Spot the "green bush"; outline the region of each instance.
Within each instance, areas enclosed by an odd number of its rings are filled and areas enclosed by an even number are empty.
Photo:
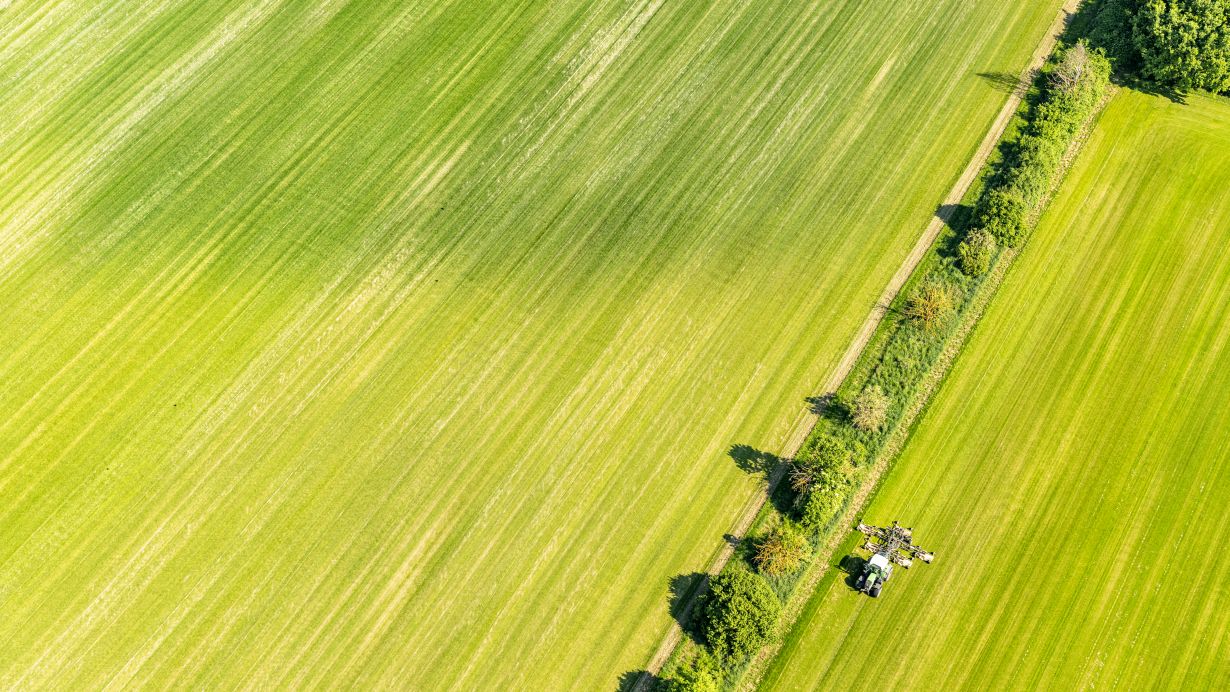
[[[937,279],[930,279],[917,288],[911,295],[907,301],[904,310],[905,315],[910,319],[918,323],[930,332],[936,330],[952,312],[954,307],[952,292],[948,285]]]
[[[738,664],[754,654],[770,640],[780,615],[781,605],[771,588],[760,575],[739,568],[715,576],[710,583],[710,589],[705,604],[704,636],[711,650],[728,664]]]
[[[1048,68],[1047,84],[1039,103],[1035,105],[1002,170],[987,187],[976,208],[975,225],[990,234],[999,245],[1017,247],[1026,237],[1031,211],[1040,206],[1055,184],[1065,156],[1081,127],[1099,105],[1109,81],[1110,65],[1100,50],[1090,50],[1083,42],[1060,51]],[[967,274],[979,266],[980,255],[987,253],[971,246],[965,250],[970,256],[970,265],[961,264]]]
[[[852,423],[859,429],[865,431],[877,431],[881,429],[886,421],[891,401],[882,388],[876,385],[869,385],[854,400],[852,408]]]
[[[845,503],[850,489],[853,475],[852,459],[853,455],[848,445],[830,433],[825,432],[814,439],[814,452],[796,459],[792,475],[792,485],[799,494],[796,498],[795,505],[803,525],[812,530],[818,530],[828,523]]]
[[[810,553],[811,547],[805,535],[792,522],[784,521],[757,544],[755,558],[757,566],[763,573],[774,576],[778,576],[795,572],[802,567]]]
[[[983,196],[977,208],[976,223],[996,238],[1001,244],[1011,247],[1015,246],[1024,237],[1024,226],[1027,210],[1024,198],[1015,190],[1004,187],[994,187]]]
[[[798,493],[804,493],[828,470],[839,470],[844,473],[852,462],[852,452],[845,442],[828,432],[824,432],[809,439],[792,462],[791,475],[791,486]]]
[[[717,692],[720,688],[720,675],[710,656],[702,652],[688,664],[679,666],[666,675],[660,688],[664,692]]]
[[[849,480],[834,477],[827,482],[816,484],[800,497],[800,522],[809,529],[818,530],[824,527],[836,516],[846,501],[849,489]]]
[[[969,233],[959,246],[957,250],[958,261],[963,272],[969,276],[980,276],[986,274],[989,270],[997,248],[994,238],[987,231],[976,229]]]

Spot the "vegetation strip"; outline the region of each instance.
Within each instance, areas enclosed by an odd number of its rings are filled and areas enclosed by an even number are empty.
[[[853,595],[840,565],[824,578],[763,678],[765,690],[833,689],[859,670],[859,686],[870,689],[1225,689],[1229,679],[1230,592],[1224,588],[1230,552],[1206,550],[1230,539],[1230,409],[1223,395],[1230,383],[1230,254],[1225,251],[1230,224],[1230,100],[1192,94],[1181,103],[1120,88],[1103,112],[1006,281],[864,514],[873,523],[907,515],[929,547],[943,552],[933,568],[914,569],[875,601]],[[1206,570],[1197,590],[1183,577],[1194,564]],[[855,546],[847,540],[834,559]]]
[[[912,249],[888,283],[834,370],[821,387],[821,391],[834,392],[848,377],[903,288],[935,243],[936,239],[950,221],[957,204],[965,198],[1018,110],[1035,71],[1041,67],[1052,51],[1067,20],[1076,9],[1080,0],[1068,0],[1046,32],[979,146],[977,151]],[[766,493],[755,495],[742,510],[730,534],[742,540],[763,511],[768,501],[789,469],[788,464],[778,464],[766,478]],[[669,629],[633,689],[646,690],[683,640],[684,631],[676,622]],[[784,449],[784,457],[795,457],[819,420],[815,413],[803,411]],[[706,572],[707,576],[720,573],[735,554],[735,546],[729,541],[724,541]],[[707,585],[702,581],[689,596],[677,619],[686,622],[694,616],[694,610]]]

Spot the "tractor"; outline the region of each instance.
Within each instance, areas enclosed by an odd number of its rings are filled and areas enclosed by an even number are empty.
[[[891,527],[878,527],[860,523],[856,529],[865,535],[867,539],[862,548],[873,553],[870,559],[864,564],[862,573],[858,577],[855,585],[857,590],[872,597],[878,597],[886,581],[892,576],[894,563],[908,569],[916,558],[928,564],[934,559],[934,554],[912,543],[912,529],[900,526],[895,520]]]

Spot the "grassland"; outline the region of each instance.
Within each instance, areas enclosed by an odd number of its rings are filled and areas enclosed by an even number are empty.
[[[774,450],[796,422],[789,413],[823,379],[1005,99],[994,75],[1018,71],[1059,3],[929,2],[874,3],[278,2],[136,0],[84,7],[75,2],[5,3],[0,22],[0,384],[0,685],[38,688],[324,686],[601,688],[644,661],[668,622],[663,593],[668,577],[700,567],[754,486],[724,455],[734,442]]]
[[[854,594],[836,568],[825,578],[765,682],[771,689],[884,689],[898,685],[935,689],[1217,688],[1230,684],[1230,557],[1218,546],[1230,538],[1230,410],[1224,393],[1230,385],[1230,170],[1230,100],[1195,97],[1186,106],[1128,91],[1116,97],[913,439],[865,515],[872,522],[900,519],[913,525],[921,542],[938,554],[937,562],[895,576],[877,601]]]

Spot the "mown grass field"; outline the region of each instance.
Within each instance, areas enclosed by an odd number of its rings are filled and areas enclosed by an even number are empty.
[[[1230,100],[1192,96],[1186,106],[1130,91],[1113,99],[1065,183],[907,448],[864,516],[871,522],[901,521],[915,527],[918,541],[938,554],[934,564],[897,572],[876,601],[852,592],[839,569],[828,574],[765,682],[771,689],[886,688],[966,689],[1225,688],[1230,682],[1230,523],[1230,403],[1230,182]]]
[[[762,3],[274,1],[16,2],[0,12],[0,543],[0,686],[42,688],[215,687],[602,688],[645,661],[667,625],[666,580],[701,567],[755,485],[725,455],[735,442],[775,451],[966,161],[1005,97],[994,75],[1019,71],[1060,3],[964,1]]]

